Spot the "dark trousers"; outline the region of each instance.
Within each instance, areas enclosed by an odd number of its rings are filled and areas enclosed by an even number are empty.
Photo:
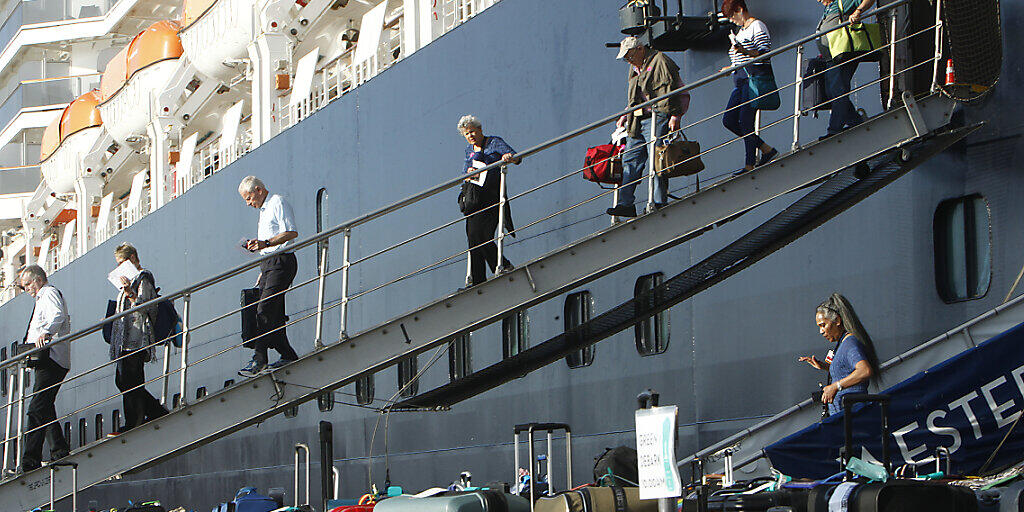
[[[155,418],[165,415],[167,411],[160,403],[143,385],[145,381],[145,373],[144,368],[146,356],[143,350],[119,360],[116,364],[115,383],[122,395],[124,411],[125,423],[122,430],[129,430]]]
[[[24,441],[23,469],[30,470],[40,467],[42,458],[42,448],[45,439],[49,446],[51,455],[55,459],[64,457],[71,451],[56,418],[55,400],[62,382],[68,371],[48,358],[32,369],[34,378],[33,395],[28,406],[27,417],[27,428]]]
[[[268,348],[274,348],[284,360],[296,360],[298,356],[289,343],[284,326],[288,319],[285,313],[285,293],[280,293],[290,287],[297,273],[297,261],[294,253],[288,252],[263,260],[260,265],[261,275],[257,286],[260,290],[260,301],[257,307],[257,337],[254,341],[255,345],[254,359],[261,364],[266,364],[268,360]]]
[[[734,82],[735,86],[728,103],[727,110],[723,116],[723,125],[734,134],[743,138],[745,149],[745,165],[750,166],[756,165],[757,150],[764,142],[758,135],[754,134],[756,111],[750,103],[743,105],[751,99],[752,92],[749,86],[749,79],[744,71],[739,69],[734,76]]]
[[[474,214],[466,217],[466,230],[468,243],[471,270],[470,285],[482,284],[487,279],[486,268],[490,268],[492,273],[496,271],[497,261],[497,245],[493,240],[498,224],[498,206],[494,205]],[[507,258],[503,258],[502,266],[507,267],[511,265]]]
[[[825,73],[827,95],[833,99],[831,103],[831,112],[828,130],[829,135],[841,132],[846,127],[852,127],[863,121],[850,99],[851,83],[858,65],[858,60],[852,60],[831,69]]]

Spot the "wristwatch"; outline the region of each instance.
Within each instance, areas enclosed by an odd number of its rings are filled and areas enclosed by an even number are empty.
[[[837,388],[837,393],[843,389],[842,385],[841,385],[840,381],[836,381],[835,383]]]

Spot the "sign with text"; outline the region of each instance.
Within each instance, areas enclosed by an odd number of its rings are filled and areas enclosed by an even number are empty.
[[[668,406],[637,410],[635,416],[638,459],[639,495],[640,499],[649,499],[679,497],[681,493],[681,483],[675,459],[675,453],[677,406]]]

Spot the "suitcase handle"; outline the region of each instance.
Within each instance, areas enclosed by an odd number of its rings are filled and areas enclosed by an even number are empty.
[[[882,459],[883,466],[886,472],[890,473],[890,458],[889,441],[890,431],[888,419],[889,406],[891,399],[890,395],[878,394],[847,394],[842,397],[842,405],[844,413],[844,453],[841,454],[842,466],[848,479],[852,474],[846,469],[852,453],[852,444],[853,430],[851,413],[853,405],[860,403],[880,403],[881,413]]]
[[[531,431],[536,432],[551,432],[563,430],[568,433],[572,431],[569,425],[564,423],[528,423],[514,426],[514,434]]]

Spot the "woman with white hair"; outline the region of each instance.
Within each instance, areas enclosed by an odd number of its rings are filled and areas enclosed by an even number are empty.
[[[466,216],[466,229],[471,265],[469,287],[486,281],[486,266],[495,274],[510,271],[514,266],[504,257],[499,267],[497,259],[497,247],[493,240],[498,224],[498,207],[500,191],[500,171],[490,170],[465,179],[459,198],[460,211]],[[515,158],[515,151],[499,136],[484,136],[481,123],[475,116],[465,115],[459,121],[457,127],[468,143],[465,153],[465,172],[470,173],[499,161],[518,164],[521,159]],[[515,236],[509,207],[506,202],[504,228],[510,235]]]

